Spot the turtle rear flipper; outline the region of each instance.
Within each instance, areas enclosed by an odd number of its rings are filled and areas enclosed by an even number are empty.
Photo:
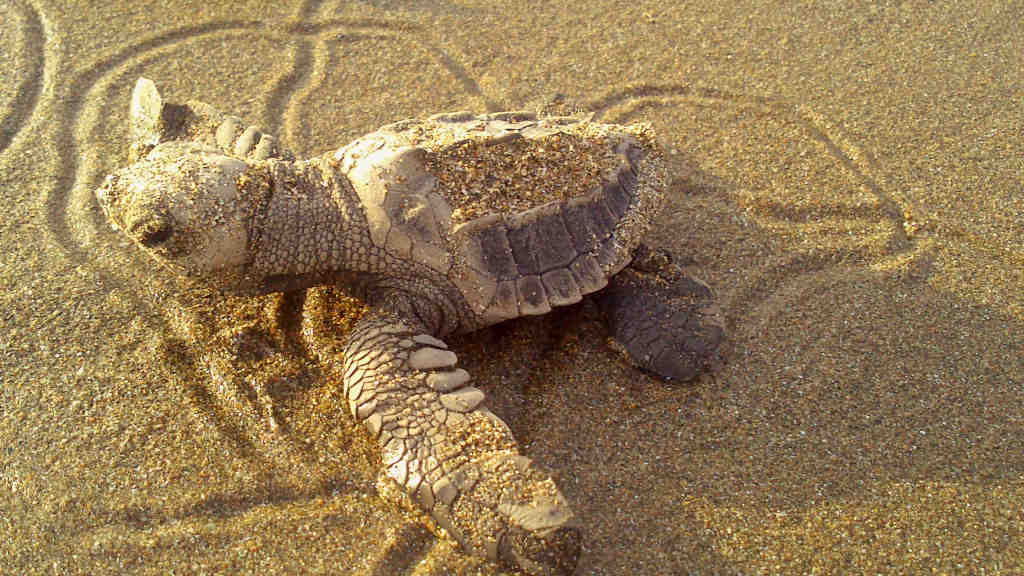
[[[395,303],[371,310],[352,327],[343,350],[333,343],[336,325],[314,316],[326,313],[307,301],[305,332],[329,371],[341,376],[350,411],[378,441],[386,474],[468,553],[513,566],[529,574],[569,574],[574,572],[582,540],[573,512],[553,480],[519,452],[517,443],[507,425],[483,405],[484,393],[469,384],[469,374],[457,366],[457,357],[412,313],[402,309],[409,298],[407,294],[391,294],[381,301]]]
[[[689,274],[673,262],[669,252],[640,245],[631,264],[609,280],[609,285],[597,295],[597,304],[603,313],[613,341],[634,365],[643,370],[651,372],[666,380],[681,381],[691,380],[711,364],[725,335],[722,317],[708,285]]]

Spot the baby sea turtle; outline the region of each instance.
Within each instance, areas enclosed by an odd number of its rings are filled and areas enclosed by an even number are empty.
[[[520,453],[509,427],[483,405],[484,397],[442,338],[521,316],[543,314],[594,293],[608,320],[610,335],[635,364],[666,379],[688,380],[705,367],[723,338],[722,323],[707,286],[683,273],[664,253],[647,249],[639,243],[661,206],[666,176],[662,154],[650,126],[604,124],[573,117],[538,117],[531,113],[445,114],[388,125],[331,153],[299,161],[268,135],[202,103],[165,104],[152,81],[140,77],[135,86],[131,106],[133,163],[107,177],[95,194],[113,226],[168,268],[226,291],[257,294],[335,284],[364,300],[371,309],[351,328],[342,354],[322,356],[324,362],[336,363],[351,413],[379,442],[386,473],[467,552],[538,574],[573,573],[580,546],[580,530],[568,503],[551,478]]]

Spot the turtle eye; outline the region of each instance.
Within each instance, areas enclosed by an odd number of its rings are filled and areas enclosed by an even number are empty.
[[[139,243],[148,248],[156,248],[165,242],[172,236],[173,230],[171,223],[167,217],[152,217],[135,223],[130,229],[130,233],[137,239]]]
[[[156,228],[144,230],[140,238],[140,242],[145,246],[151,248],[155,247],[163,243],[170,237],[172,232],[170,226],[163,226]]]

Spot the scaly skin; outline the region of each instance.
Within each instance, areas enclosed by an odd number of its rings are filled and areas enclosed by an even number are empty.
[[[372,311],[356,323],[343,347],[338,345],[327,312],[307,305],[303,331],[313,352],[341,384],[352,414],[379,442],[387,475],[468,552],[536,574],[568,574],[574,572],[581,538],[573,513],[552,479],[521,454],[508,426],[484,406],[484,396],[441,338],[521,315],[545,313],[553,306],[569,305],[607,285],[607,278],[625,267],[659,206],[664,181],[660,153],[646,134],[619,127],[562,120],[538,120],[516,113],[478,117],[451,114],[423,124],[404,122],[386,128],[332,154],[299,162],[264,134],[203,104],[164,105],[151,81],[139,79],[132,100],[133,153],[136,162],[108,177],[96,195],[109,220],[155,259],[180,274],[228,291],[254,294],[298,290],[325,284],[340,285],[369,304]],[[611,320],[612,332],[638,365],[668,378],[691,378],[722,340],[721,324],[707,287],[677,272],[665,274],[654,268],[631,270],[599,300]],[[534,179],[516,177],[501,186],[525,186],[515,203],[545,193],[556,195],[517,213],[479,217],[459,226],[441,190],[446,185],[450,199],[488,185],[488,179],[460,180],[466,174],[508,160],[507,141],[524,145],[526,164],[513,165],[516,174],[533,172]],[[544,164],[547,152],[563,163],[582,153],[580,165]],[[570,198],[556,196],[576,183],[584,192]],[[454,139],[468,146],[429,151]],[[600,178],[595,193],[586,193],[594,174]],[[580,130],[561,143],[569,124]],[[472,196],[464,208],[478,209]]]
[[[380,443],[386,473],[467,552],[522,569],[531,574],[569,574],[574,570],[580,546],[580,534],[570,507],[551,478],[522,456],[508,426],[483,405],[483,393],[469,384],[469,373],[457,367],[457,358],[442,341],[430,336],[424,325],[414,320],[406,300],[394,299],[397,305],[376,307],[355,325],[340,356],[334,349],[334,333],[329,322],[322,321],[324,312],[313,306],[306,310],[310,342],[330,372],[343,374],[345,396],[351,412]]]
[[[323,283],[341,283],[376,307],[352,329],[342,355],[320,355],[325,364],[339,363],[343,389],[354,417],[379,441],[387,473],[468,552],[514,566],[532,574],[568,574],[574,569],[581,539],[572,511],[551,478],[520,454],[509,427],[483,405],[483,393],[469,385],[469,376],[438,337],[476,324],[453,284],[426,266],[393,257],[371,243],[351,188],[322,161],[298,162],[272,159],[248,164],[242,172],[236,161],[200,145],[173,143],[158,145],[144,160],[108,178],[96,195],[112,222],[135,239],[143,249],[175,270],[233,291],[254,293],[299,289]],[[190,195],[225,184],[225,172],[239,182],[239,194],[208,203]],[[314,351],[328,350],[325,322],[309,335]],[[241,223],[246,242],[237,242],[236,234],[213,233],[215,221],[232,230],[233,219]],[[245,245],[245,257],[221,253]]]

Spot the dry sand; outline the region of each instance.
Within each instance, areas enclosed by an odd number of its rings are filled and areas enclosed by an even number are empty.
[[[301,352],[288,348],[290,298],[240,302],[187,290],[146,261],[103,223],[91,193],[104,174],[125,161],[128,92],[137,75],[152,77],[171,100],[199,99],[263,125],[299,154],[321,153],[389,121],[446,110],[492,111],[540,104],[555,94],[607,121],[650,121],[669,146],[676,176],[654,240],[701,266],[720,299],[731,331],[724,367],[691,385],[666,385],[624,366],[607,346],[593,310],[586,306],[500,327],[458,342],[462,359],[532,457],[552,472],[587,529],[579,574],[1024,573],[1024,104],[1024,10],[1019,3],[908,2],[885,5],[628,2],[302,2],[267,11],[257,2],[147,3],[0,1],[0,188],[5,206],[0,222],[0,572],[7,574],[199,573],[493,574],[494,566],[465,557],[375,490],[378,453]],[[284,317],[277,376],[206,347],[226,330],[274,325]]]

